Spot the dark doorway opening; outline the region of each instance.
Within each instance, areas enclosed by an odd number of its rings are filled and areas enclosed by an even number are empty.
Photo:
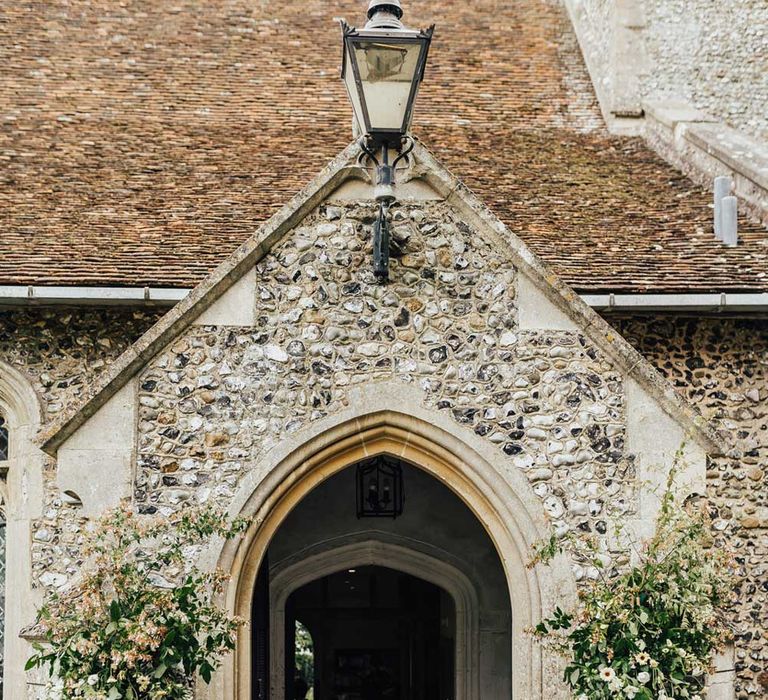
[[[335,573],[316,580],[295,591],[289,598],[286,608],[286,698],[312,698],[316,700],[449,700],[454,697],[455,614],[453,599],[439,587],[416,577],[383,567],[366,566]],[[296,639],[297,623],[312,636],[312,679],[302,669],[308,665],[296,656],[306,653],[306,640]]]

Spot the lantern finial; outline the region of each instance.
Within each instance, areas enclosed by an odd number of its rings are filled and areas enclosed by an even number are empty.
[[[395,15],[399,19],[403,17],[403,12],[400,0],[371,0],[369,5],[368,14],[368,18],[370,19],[378,12],[385,11]]]
[[[400,0],[371,0],[367,15],[369,20],[365,29],[403,29],[404,26],[401,20],[403,13]]]

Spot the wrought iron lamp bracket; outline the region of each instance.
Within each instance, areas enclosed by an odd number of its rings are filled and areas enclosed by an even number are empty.
[[[375,198],[379,205],[379,213],[373,227],[373,252],[374,264],[373,269],[376,279],[383,284],[389,280],[389,263],[391,234],[388,213],[390,207],[396,200],[395,190],[397,165],[402,161],[410,161],[410,155],[416,145],[410,136],[404,136],[401,140],[397,156],[390,165],[389,160],[390,144],[386,141],[380,144],[373,144],[373,148],[380,145],[381,153],[380,159],[369,145],[367,137],[361,137],[359,144],[362,151],[360,161],[370,160],[376,168],[375,189]]]

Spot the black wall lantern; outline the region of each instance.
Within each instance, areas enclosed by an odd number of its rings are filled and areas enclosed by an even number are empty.
[[[402,465],[399,460],[382,455],[371,460],[358,464],[356,473],[357,513],[357,518],[396,518],[403,514],[404,496],[404,491]]]
[[[399,0],[371,0],[368,12],[369,20],[364,29],[359,30],[342,21],[343,41],[343,57],[342,74],[362,137],[360,144],[364,154],[372,160],[377,169],[375,197],[380,206],[378,220],[374,226],[374,274],[382,283],[388,280],[389,254],[389,228],[387,214],[389,208],[395,200],[395,167],[413,148],[412,140],[408,136],[419,86],[423,79],[434,27],[422,31],[407,29],[401,21],[403,13]],[[390,151],[396,154],[390,165]]]

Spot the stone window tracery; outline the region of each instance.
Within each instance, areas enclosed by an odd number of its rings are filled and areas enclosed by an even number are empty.
[[[0,698],[3,698],[4,686],[5,615],[6,589],[6,551],[7,531],[6,524],[7,520],[6,513],[6,506],[3,492],[0,490]],[[10,450],[10,435],[9,428],[4,415],[0,411],[0,476],[4,480],[7,473]]]
[[[30,598],[32,590],[31,583],[24,561],[30,554],[21,538],[29,531],[30,524],[26,519],[20,520],[16,507],[13,484],[21,485],[31,471],[40,472],[42,465],[39,456],[33,456],[29,436],[38,430],[41,412],[38,398],[24,374],[0,361],[0,698],[25,698],[27,685],[24,671],[26,647],[19,637],[21,626],[29,622],[20,613]],[[36,496],[29,504],[34,514],[41,513],[42,499]],[[19,539],[19,548],[9,545]]]
[[[6,517],[4,505],[0,497],[0,697],[3,697],[4,677],[4,659],[5,637],[5,590],[6,568]]]

